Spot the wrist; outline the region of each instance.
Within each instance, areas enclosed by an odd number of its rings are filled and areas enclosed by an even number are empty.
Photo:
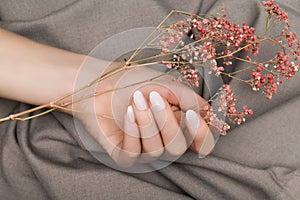
[[[113,84],[116,80],[123,73],[117,73],[88,87],[86,86],[89,84],[102,75],[103,75],[124,65],[124,63],[118,62],[113,62],[107,61],[92,57],[87,56],[83,56],[78,58],[82,63],[76,68],[76,72],[74,74],[74,68],[69,69],[69,78],[64,79],[62,82],[56,84],[60,84],[64,85],[58,97],[65,96],[69,93],[68,97],[56,103],[56,105],[65,106],[63,107],[67,109],[61,109],[61,111],[72,114],[73,105],[71,104],[76,103],[75,110],[86,110],[86,103],[85,98],[93,98],[93,92],[106,91],[112,89],[114,85]],[[76,90],[76,100],[73,94]],[[77,98],[83,98],[81,101]],[[91,88],[95,88],[95,91],[92,89]],[[77,91],[83,89],[82,91]],[[91,87],[90,89],[87,88]]]

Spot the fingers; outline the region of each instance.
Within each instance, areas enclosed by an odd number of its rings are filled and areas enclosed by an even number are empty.
[[[166,150],[167,155],[172,156],[180,156],[186,151],[187,147],[186,141],[183,133],[172,110],[171,111],[170,105],[156,92],[154,91],[150,93],[149,97],[151,104],[151,110],[161,134],[165,150]]]
[[[134,113],[137,123],[139,127],[141,137],[142,147],[143,157],[142,159],[148,162],[157,158],[163,154],[164,150],[163,143],[153,116],[151,111],[148,106],[148,104],[145,98],[141,92],[140,91],[136,91],[133,96],[134,105],[133,106]]]
[[[201,118],[199,114],[192,110],[187,110],[186,115],[185,122],[189,133],[189,137],[193,138],[193,141],[191,147],[192,150],[199,154],[199,156],[204,157],[213,151],[215,144],[214,138],[208,126],[204,120],[205,119]]]
[[[148,162],[158,159],[165,151],[165,155],[175,157],[182,155],[186,150],[188,141],[192,141],[191,149],[203,157],[209,154],[214,149],[214,138],[208,126],[198,113],[192,110],[188,110],[184,119],[189,135],[184,135],[172,110],[169,104],[158,92],[152,91],[149,95],[149,103],[140,91],[136,91],[133,96],[133,105],[128,107],[124,122],[124,135],[120,153],[119,153],[117,161],[119,165],[126,166],[130,166],[138,159],[142,162]]]
[[[135,117],[134,115],[132,106],[128,106],[126,114],[124,120],[124,133],[123,142],[121,147],[119,150],[120,152],[117,161],[117,163],[121,166],[127,167],[133,165],[135,161],[140,154],[141,152],[141,148],[140,135],[138,127],[135,121]]]

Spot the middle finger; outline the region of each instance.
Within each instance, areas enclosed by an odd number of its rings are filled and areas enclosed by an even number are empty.
[[[148,106],[148,104],[145,98],[141,92],[140,91],[136,91],[133,96],[134,105],[133,105],[135,117],[140,130],[141,139],[142,141],[142,146],[143,152],[142,159],[149,161],[154,160],[161,156],[164,151],[163,143],[158,129],[151,111]]]

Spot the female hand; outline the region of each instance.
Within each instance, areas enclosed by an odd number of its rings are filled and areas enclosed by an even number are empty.
[[[95,106],[94,114],[98,113],[99,115],[95,121],[91,121],[89,115],[83,114],[78,115],[78,116],[91,134],[97,141],[109,154],[117,163],[125,165],[133,164],[142,155],[148,155],[143,160],[158,158],[161,154],[166,152],[171,155],[181,155],[189,145],[189,134],[186,134],[187,131],[179,129],[180,116],[181,111],[171,112],[169,104],[179,107],[184,112],[191,108],[195,109],[196,104],[203,104],[204,100],[182,85],[173,81],[171,76],[166,76],[165,79],[158,80],[160,87],[153,81],[148,81],[148,86],[141,90],[146,99],[148,108],[144,110],[138,110],[132,99],[133,94],[142,84],[120,90],[120,92],[113,92],[107,93],[94,97],[94,104],[90,105],[86,100],[76,104],[76,107],[83,112],[88,111]],[[0,89],[1,97],[38,105],[48,104],[48,102],[69,93],[73,88],[72,86],[78,70],[83,60],[90,60],[92,64],[92,70],[88,70],[88,76],[96,73],[104,62],[96,59],[87,59],[85,55],[81,55],[41,44],[38,43],[13,33],[0,29],[1,41],[1,54],[0,64],[2,75],[0,79],[2,87]],[[194,139],[191,146],[197,153],[206,154],[213,148],[211,148],[205,152],[203,147],[210,146],[205,144],[212,144],[202,141],[211,141],[212,135],[201,116],[190,111],[184,114],[183,120],[188,125],[187,128]],[[129,70],[102,81],[98,84],[97,91],[102,91],[114,88],[121,79],[126,82],[133,80],[144,80],[155,74],[153,70],[147,70],[142,68]],[[164,118],[160,118],[153,110],[149,96],[151,91],[155,91],[159,93],[164,101]],[[152,121],[150,128],[157,131],[148,137],[144,137],[144,133],[148,127],[141,128],[148,114]],[[135,119],[132,127],[126,127],[129,124],[126,110],[132,111],[126,107],[131,104]],[[136,138],[126,133],[132,132],[136,134]],[[65,99],[62,103],[72,101],[69,99]],[[113,120],[103,116],[113,116]],[[129,74],[126,78],[122,77],[125,73]],[[160,126],[155,128],[154,122]],[[158,99],[156,93],[153,98]],[[18,71],[23,73],[14,73]],[[68,113],[68,110],[62,110]],[[158,140],[160,136],[162,140]],[[11,77],[14,77],[13,82]]]
[[[191,110],[206,104],[205,100],[203,99],[186,86],[173,80],[172,76],[166,75],[151,81],[139,84],[131,84],[140,81],[147,80],[152,77],[157,77],[162,73],[155,70],[142,67],[138,67],[123,72],[108,78],[99,83],[96,90],[98,92],[114,89],[114,91],[94,97],[95,111],[98,115],[96,124],[83,115],[79,117],[88,130],[96,140],[107,152],[118,165],[125,166],[130,166],[136,162],[150,162],[163,156],[177,157],[183,154],[189,146],[197,153],[203,156],[207,155],[213,150],[214,144],[214,139],[205,121],[198,112]],[[84,110],[85,108],[90,107],[83,102],[80,107]],[[124,88],[117,91],[115,88]],[[132,85],[131,87],[122,87]]]

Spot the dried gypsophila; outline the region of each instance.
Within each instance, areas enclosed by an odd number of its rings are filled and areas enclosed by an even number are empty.
[[[192,65],[197,65],[209,68],[209,74],[213,74],[217,76],[223,75],[227,75],[231,78],[236,78],[231,74],[227,74],[224,72],[227,67],[231,67],[234,60],[244,61],[249,64],[250,80],[240,80],[252,86],[253,91],[261,91],[270,100],[277,91],[278,85],[282,84],[284,78],[289,79],[296,75],[299,67],[300,43],[297,38],[297,34],[293,32],[289,31],[290,25],[287,13],[280,8],[273,0],[269,0],[262,3],[264,5],[267,17],[266,27],[266,35],[263,36],[255,35],[255,29],[249,26],[245,23],[241,26],[230,21],[224,13],[225,9],[221,10],[223,14],[219,14],[215,16],[209,15],[198,15],[192,14],[186,19],[170,25],[165,31],[161,30],[163,36],[160,41],[162,48],[162,54],[175,52],[173,59],[174,63],[167,63],[169,69],[176,69],[193,86],[198,86],[199,76],[198,72]],[[213,111],[212,107],[205,107],[207,114],[206,119],[210,125],[217,127],[223,135],[230,127],[227,123],[217,118],[216,112],[220,112],[229,119],[230,123],[240,124],[246,120],[245,116],[254,114],[245,104],[242,111],[238,111],[235,106],[235,99],[229,85],[225,84],[218,93],[218,109]],[[272,59],[264,62],[259,62],[253,59],[259,54],[260,44],[262,41],[270,41],[279,46],[282,50],[277,53]],[[271,19],[275,23],[283,23],[284,27],[279,35],[274,37],[268,36],[267,35]],[[246,56],[243,58],[236,57],[235,54],[243,50]],[[188,43],[183,40],[186,35],[195,41]],[[216,48],[222,46],[225,50],[217,52]],[[222,60],[222,65],[218,65],[218,60]],[[287,49],[290,52],[286,53]],[[245,72],[246,70],[240,70]]]

